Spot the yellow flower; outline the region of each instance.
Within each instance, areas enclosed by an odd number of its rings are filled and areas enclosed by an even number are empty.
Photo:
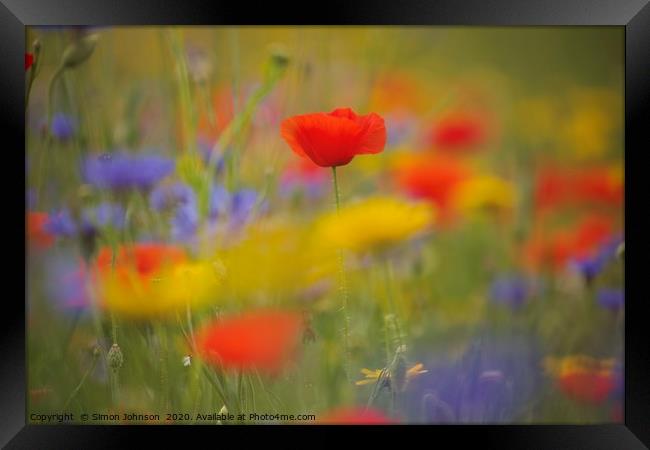
[[[323,281],[335,275],[337,270],[335,253],[322,248],[316,248],[313,243],[309,226],[291,222],[277,221],[269,221],[250,228],[243,240],[220,252],[219,257],[223,264],[224,278],[224,288],[221,293],[231,300],[242,301],[276,299],[284,301],[322,291]]]
[[[385,247],[413,237],[422,232],[432,225],[434,218],[434,211],[429,204],[420,202],[416,203],[390,197],[371,197],[360,202],[343,207],[339,213],[335,212],[330,213],[321,218],[317,224],[315,236],[321,245],[336,247],[361,252]]]
[[[484,175],[471,178],[460,185],[454,197],[454,202],[458,209],[465,212],[478,211],[498,211],[509,210],[514,207],[516,200],[516,194],[514,186],[510,183],[497,177],[489,175]]]
[[[360,386],[369,384],[376,383],[382,373],[383,369],[370,370],[366,368],[362,368],[361,373],[366,377],[363,379],[355,382],[355,385]],[[429,371],[422,368],[424,367],[422,363],[418,363],[407,370],[406,375],[406,383],[410,382],[414,378]],[[390,375],[387,377],[390,378]]]
[[[544,359],[543,366],[546,372],[550,375],[556,377],[561,377],[568,374],[583,373],[597,373],[606,375],[612,372],[615,367],[616,362],[615,358],[599,359],[584,355],[572,355],[561,358],[548,357]]]
[[[148,278],[143,278],[134,273],[109,273],[102,276],[98,284],[98,292],[103,305],[108,310],[123,316],[134,318],[141,318],[167,316],[183,310],[188,306],[193,307],[201,306],[215,298],[219,283],[217,272],[212,264],[208,262],[184,262],[164,269]]]

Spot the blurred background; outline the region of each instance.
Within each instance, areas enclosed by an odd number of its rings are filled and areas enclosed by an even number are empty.
[[[26,118],[27,312],[29,412],[160,414],[160,422],[204,423],[196,414],[223,411],[316,415],[316,421],[431,423],[622,423],[622,372],[624,304],[624,155],[623,136],[624,30],[619,27],[30,27],[26,38]],[[295,154],[279,133],[282,120],[297,115],[335,110],[350,107],[358,114],[376,113],[385,120],[387,140],[382,153],[360,156],[337,170],[342,213],[336,215],[331,171]],[[279,317],[279,312],[300,318],[299,333]]]

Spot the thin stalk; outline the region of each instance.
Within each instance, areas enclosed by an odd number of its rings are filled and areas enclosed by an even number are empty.
[[[397,335],[397,342],[399,348],[403,345],[403,340],[404,336],[402,330],[395,302],[393,289],[392,282],[392,270],[389,258],[385,256],[384,260],[384,264],[386,285],[386,292],[388,299],[388,304],[392,315],[394,319],[395,326]]]
[[[349,382],[350,380],[350,350],[349,339],[350,321],[348,313],[348,293],[347,280],[343,255],[343,250],[339,248],[338,253],[339,279],[339,288],[341,295],[342,304],[341,308],[344,318],[343,341],[344,339],[344,369]],[[336,208],[338,215],[340,212],[340,198],[336,166],[333,166],[332,169]]]
[[[70,403],[75,397],[81,388],[84,384],[88,376],[92,373],[96,366],[98,358],[99,358],[100,352],[93,352],[93,359],[91,365],[88,370],[84,374],[80,382],[70,395],[63,407],[62,410],[66,410]]]

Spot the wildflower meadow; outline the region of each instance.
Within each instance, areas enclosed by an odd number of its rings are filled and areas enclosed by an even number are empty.
[[[28,27],[25,61],[26,141],[25,149],[27,385],[28,423],[161,424],[455,424],[536,423],[573,424],[622,422],[624,298],[623,30],[611,27],[551,28],[407,27]]]

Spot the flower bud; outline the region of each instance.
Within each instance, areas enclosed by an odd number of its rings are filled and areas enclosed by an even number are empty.
[[[122,367],[123,363],[123,356],[120,348],[118,344],[113,344],[107,355],[108,365],[115,371]]]
[[[61,66],[66,69],[70,69],[79,66],[89,58],[93,52],[98,39],[98,34],[93,34],[84,37],[69,45],[64,51],[61,62]]]

